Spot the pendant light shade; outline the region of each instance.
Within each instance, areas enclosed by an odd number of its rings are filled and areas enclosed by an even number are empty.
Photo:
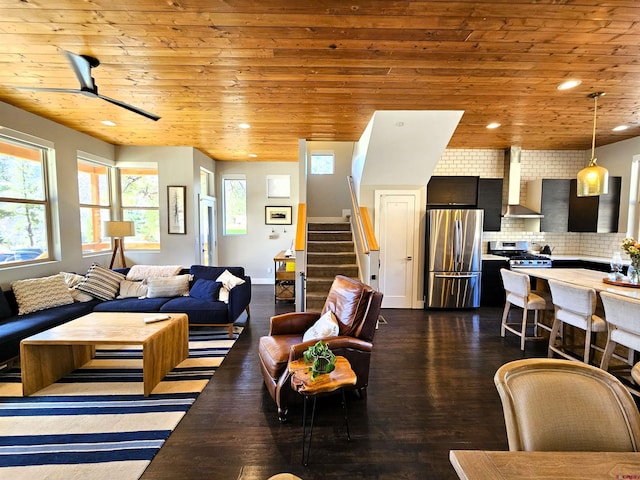
[[[596,129],[597,107],[597,101],[598,97],[603,96],[604,92],[596,92],[588,96],[595,99],[592,142],[591,159],[588,166],[577,173],[577,197],[596,196],[608,193],[609,175],[608,170],[597,165],[595,155],[595,141]]]

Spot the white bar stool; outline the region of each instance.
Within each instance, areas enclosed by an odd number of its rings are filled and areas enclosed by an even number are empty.
[[[595,314],[597,303],[597,297],[594,289],[571,284],[550,279],[548,282],[555,311],[554,320],[549,340],[548,357],[552,358],[554,353],[570,360],[577,360],[574,356],[569,353],[569,348],[575,346],[564,344],[565,335],[561,330],[567,324],[585,331],[585,339],[583,355],[583,362],[589,364],[592,342],[592,333],[607,332],[607,325],[605,320]],[[561,344],[555,344],[559,331],[563,340]]]
[[[640,351],[640,300],[619,295],[603,291],[600,295],[604,308],[606,321],[609,327],[607,340],[600,367],[606,371],[609,366],[609,362],[614,353],[615,347],[619,344],[624,346],[634,351]],[[632,354],[628,357],[632,358]],[[634,362],[630,361],[630,365]]]
[[[521,338],[521,350],[525,351],[525,344],[526,340],[538,340],[543,338],[538,335],[538,328],[542,328],[550,332],[551,328],[539,322],[539,312],[552,309],[551,297],[549,293],[536,290],[532,291],[530,287],[530,279],[528,275],[507,269],[500,270],[506,295],[506,300],[501,323],[501,336],[505,338],[505,331],[510,331]],[[508,322],[508,315],[512,305],[523,309],[522,322]],[[528,317],[528,311],[534,310],[534,336],[527,336],[526,333]]]

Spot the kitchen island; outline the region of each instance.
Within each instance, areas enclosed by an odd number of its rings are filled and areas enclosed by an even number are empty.
[[[585,287],[592,288],[597,292],[604,291],[633,298],[640,298],[640,288],[607,284],[603,280],[608,277],[605,272],[581,268],[519,268],[518,272],[526,274],[533,278],[545,280],[551,279],[565,282]]]

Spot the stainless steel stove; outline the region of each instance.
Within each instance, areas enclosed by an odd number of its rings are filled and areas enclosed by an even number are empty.
[[[509,264],[510,268],[552,268],[552,260],[547,256],[529,253],[529,243],[526,241],[493,241],[489,243],[488,252],[497,255],[504,256],[509,258]]]

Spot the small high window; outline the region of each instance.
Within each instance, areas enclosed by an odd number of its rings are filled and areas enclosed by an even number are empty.
[[[311,174],[322,175],[330,175],[334,173],[334,153],[311,153],[310,172]]]

